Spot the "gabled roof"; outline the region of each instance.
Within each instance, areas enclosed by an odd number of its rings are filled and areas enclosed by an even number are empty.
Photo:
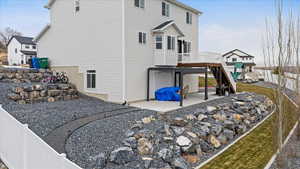
[[[32,45],[36,45],[34,42],[32,37],[17,36],[12,36],[8,43],[8,45],[11,41],[11,40],[15,38],[19,43],[24,44]]]
[[[168,27],[173,26],[179,34],[181,37],[185,35],[183,33],[175,23],[173,20],[169,20],[171,21],[167,21],[159,25],[152,30],[154,33],[163,33]]]
[[[233,50],[224,54],[223,57],[224,57],[228,58],[234,55],[236,55],[240,57],[248,57],[253,58],[255,57],[242,51],[238,49],[234,49],[236,50]]]
[[[192,8],[192,7],[182,3],[177,0],[165,0],[168,2],[180,7],[190,11],[198,15],[201,15],[202,13],[202,12],[194,8]],[[45,8],[50,9],[52,6],[56,1],[57,0],[48,0],[48,2],[46,6],[45,4]]]
[[[35,51],[27,51],[21,50],[22,53],[26,55],[31,55],[36,56],[37,54],[37,52]]]

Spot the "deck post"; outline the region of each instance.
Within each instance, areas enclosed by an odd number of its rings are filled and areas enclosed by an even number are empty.
[[[179,75],[179,79],[180,83],[179,81],[180,89],[180,97],[181,95],[180,105],[182,108],[183,104],[183,98],[184,100],[183,95],[183,74],[181,70]]]
[[[222,74],[221,67],[219,67],[219,82],[220,80],[219,89],[219,96],[222,96],[223,94],[223,90],[222,87],[223,86],[222,82],[223,84],[222,79],[223,79]]]
[[[150,70],[152,69],[148,68],[147,73],[147,101],[150,101],[150,90],[149,92],[150,88]]]
[[[206,66],[205,77],[205,100],[208,100],[208,69]]]
[[[177,85],[177,72],[175,72],[174,81],[174,87],[178,86]]]

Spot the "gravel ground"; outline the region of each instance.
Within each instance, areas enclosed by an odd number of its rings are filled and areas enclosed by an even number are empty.
[[[88,168],[89,160],[94,158],[100,153],[110,153],[114,149],[122,146],[122,141],[126,138],[124,134],[134,122],[148,116],[153,115],[157,120],[152,123],[148,124],[145,128],[152,130],[159,130],[165,123],[163,120],[166,116],[175,117],[185,116],[198,109],[205,108],[208,106],[214,106],[225,103],[231,103],[233,97],[242,97],[244,98],[250,95],[254,95],[249,93],[242,93],[244,94],[232,95],[233,96],[214,100],[207,102],[187,107],[174,111],[168,112],[162,116],[158,115],[151,111],[135,112],[106,119],[95,121],[87,125],[80,128],[74,132],[72,134],[69,138],[66,143],[66,150],[68,158],[75,162],[80,166],[84,168]],[[202,156],[201,160],[198,164],[203,162],[226,147],[224,144],[218,151]],[[266,98],[262,96],[255,95],[255,99],[256,100],[263,100]],[[111,166],[114,164],[110,164],[107,168],[111,168],[115,169],[119,166]],[[239,136],[233,139],[227,145],[236,140]],[[129,164],[128,168],[135,166],[135,164]]]
[[[151,115],[155,116],[157,114],[152,111],[143,110],[139,111],[133,112],[130,113],[101,120],[95,121],[75,131],[69,138],[66,143],[67,157],[83,168],[87,168],[89,163],[89,157],[93,157],[97,156],[100,152],[105,153],[109,153],[113,149],[121,146],[126,132],[129,128],[129,126],[134,125],[135,121]],[[159,128],[161,125],[161,123],[157,121],[155,123],[151,123],[149,127],[154,128]]]
[[[0,83],[0,104],[2,104],[4,109],[8,111],[12,115],[21,122],[25,124],[26,123],[28,124],[30,129],[32,130],[38,135],[43,138],[47,136],[50,132],[59,127],[71,121],[88,116],[99,113],[121,110],[127,107],[118,104],[110,103],[91,97],[85,96],[81,96],[80,99],[67,101],[62,101],[51,103],[43,103],[29,104],[21,105],[11,101],[6,97],[12,87],[18,85],[11,83]]]

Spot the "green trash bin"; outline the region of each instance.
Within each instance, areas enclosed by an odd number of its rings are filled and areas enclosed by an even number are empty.
[[[49,67],[49,65],[48,58],[39,58],[39,64],[41,69],[48,69]]]

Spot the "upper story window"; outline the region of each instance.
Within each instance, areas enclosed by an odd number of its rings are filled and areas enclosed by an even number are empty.
[[[34,45],[33,44],[32,49],[36,49],[36,45]]]
[[[140,32],[139,33],[139,43],[142,44],[146,44],[146,33]]]
[[[169,36],[167,38],[167,44],[168,50],[175,50],[175,37]]]
[[[187,53],[191,53],[192,49],[191,48],[191,42],[187,42],[185,40],[183,45],[184,45],[183,51],[184,49],[184,53],[189,54]]]
[[[192,13],[188,12],[187,12],[186,15],[186,23],[188,24],[192,24],[192,16],[193,18]]]
[[[80,10],[80,0],[75,0],[74,2],[75,12],[79,12]]]
[[[96,87],[96,70],[88,70],[87,73],[87,88],[90,89],[95,89]]]
[[[163,39],[162,35],[157,35],[156,38],[156,49],[162,49],[163,47]]]
[[[15,49],[15,53],[19,52],[18,51],[16,47]]]
[[[25,48],[28,49],[31,47],[29,45],[25,45]]]
[[[165,2],[162,2],[162,15],[165,16],[169,17],[170,15],[170,5]]]
[[[237,60],[237,58],[232,58],[232,62],[236,62]]]
[[[135,7],[142,8],[146,7],[145,6],[145,0],[134,0],[135,4]]]

